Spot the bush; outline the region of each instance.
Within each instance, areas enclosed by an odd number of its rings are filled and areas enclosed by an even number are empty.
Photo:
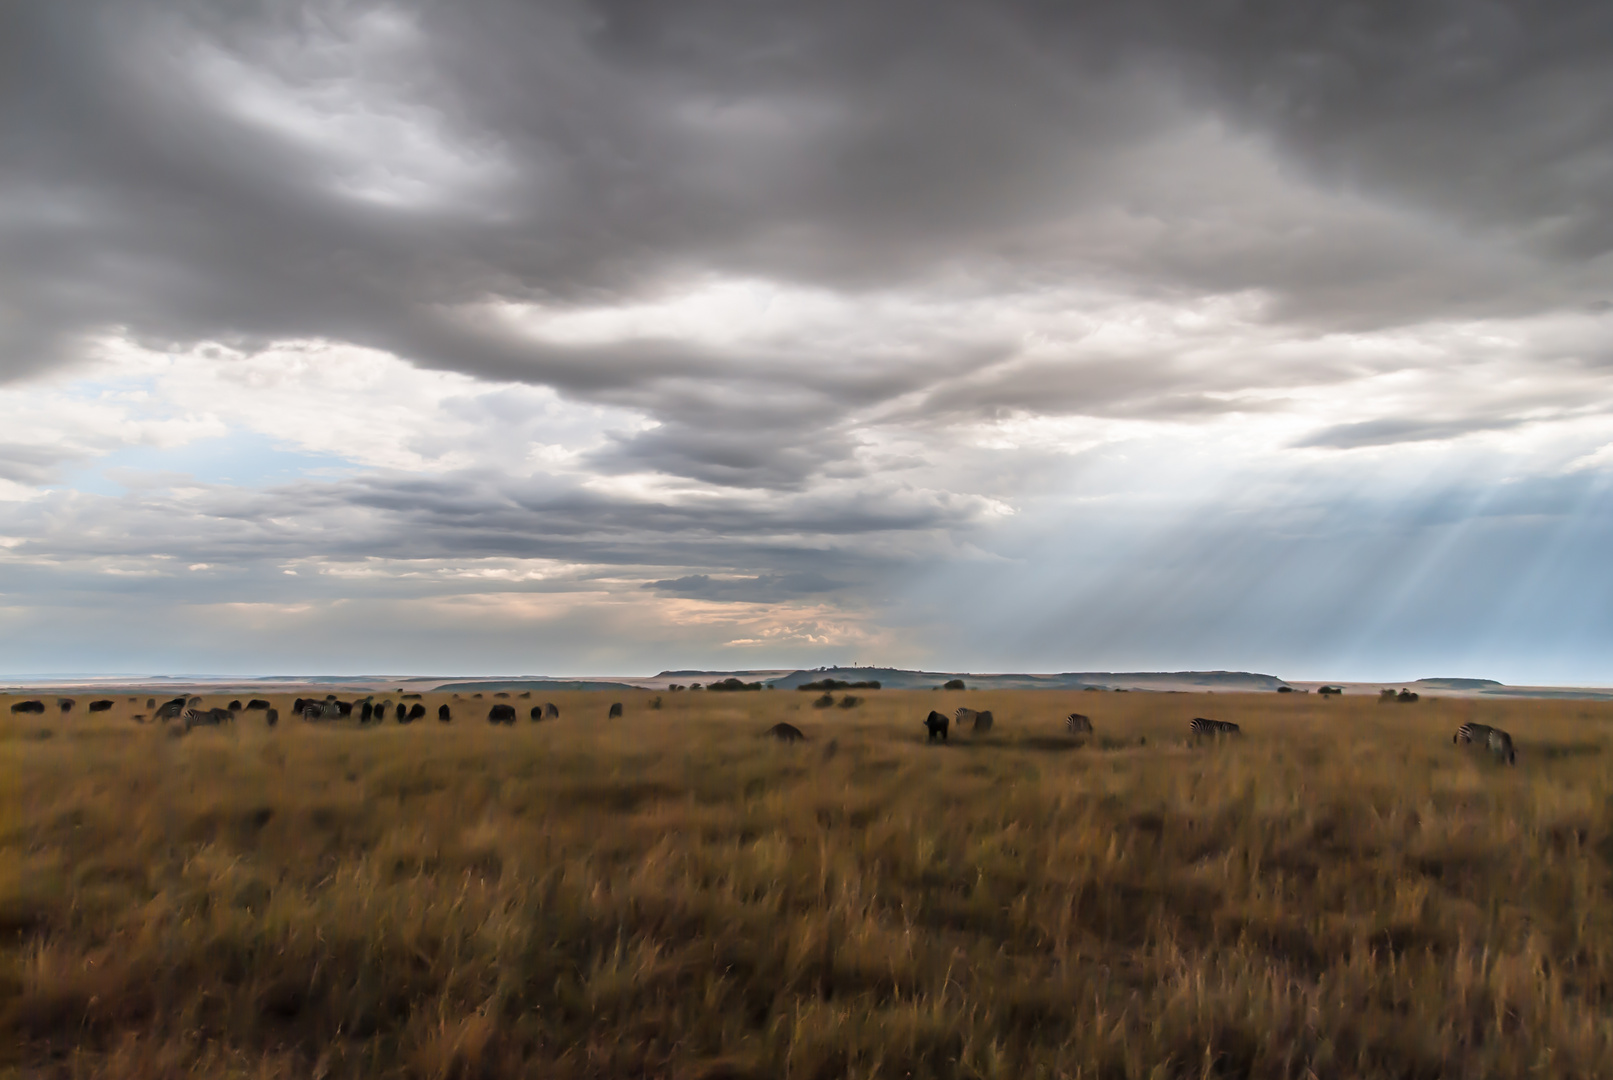
[[[1321,695],[1327,696],[1340,695],[1344,692],[1342,688],[1337,686],[1324,686],[1318,688],[1317,692]]]
[[[843,697],[839,704],[840,708],[848,709],[853,708],[861,704],[861,699],[848,694]]]
[[[759,691],[763,688],[761,682],[746,683],[736,677],[731,677],[708,685],[707,689],[711,691]]]
[[[963,679],[952,679],[943,684],[943,689],[948,690],[966,690],[966,685]]]
[[[803,691],[828,691],[854,689],[869,690],[877,690],[881,688],[881,683],[875,680],[852,682],[827,678],[819,681],[802,684],[796,688]]]
[[[820,709],[829,707],[834,704],[833,696],[826,691],[822,696],[814,700],[812,704],[814,708]]]
[[[662,707],[662,699],[659,695],[650,700],[649,704],[649,708],[653,710],[660,710]]]

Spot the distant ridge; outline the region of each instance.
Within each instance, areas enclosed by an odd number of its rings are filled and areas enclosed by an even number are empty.
[[[435,687],[434,692],[463,691],[486,691],[512,688],[543,689],[558,691],[628,690],[639,688],[633,684],[625,682],[596,680],[570,680],[535,678],[509,678],[443,683]]]
[[[1120,689],[1159,690],[1192,688],[1234,691],[1271,691],[1288,684],[1274,676],[1256,673],[1219,671],[1146,672],[1072,672],[1056,674],[979,674],[964,672],[933,672],[871,667],[833,667],[821,669],[796,671],[769,683],[784,690],[828,678],[850,681],[878,681],[885,687],[895,689],[925,689],[939,686],[950,680],[962,679],[968,687],[984,689]]]
[[[1481,690],[1488,687],[1499,687],[1505,685],[1498,681],[1489,679],[1455,678],[1425,678],[1416,680],[1415,685],[1425,686],[1433,688],[1459,690]]]

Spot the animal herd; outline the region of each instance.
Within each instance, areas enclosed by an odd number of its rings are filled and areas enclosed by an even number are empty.
[[[412,704],[367,698],[350,702],[329,694],[324,699],[296,698],[290,711],[310,723],[350,718],[356,710],[360,724],[384,723],[389,716],[401,725],[425,718],[427,709],[419,700]],[[254,698],[245,703],[233,699],[227,707],[202,708],[202,698],[179,696],[159,705],[155,698],[148,698],[145,706],[155,722],[179,721],[186,732],[198,727],[219,727],[233,722],[241,711],[261,711],[269,728],[277,725],[280,715],[268,700]],[[951,717],[932,709],[922,722],[929,742],[946,742],[953,726],[979,736],[991,732],[995,722],[991,711],[959,707]],[[1451,739],[1454,745],[1478,745],[1509,765],[1516,765],[1517,753],[1510,732],[1488,725],[1471,722],[1462,724]],[[1192,738],[1242,736],[1238,723],[1198,717],[1191,720],[1188,730]],[[518,718],[516,706],[500,702],[492,705],[486,718],[492,726],[514,725]],[[1070,736],[1094,735],[1092,720],[1081,713],[1069,713],[1063,724]],[[778,723],[764,734],[785,742],[803,741],[807,736],[792,724]],[[528,717],[533,722],[560,718],[560,709],[552,703],[531,706]],[[15,702],[11,707],[12,714],[44,714],[46,702],[33,699]],[[88,703],[88,712],[106,712],[116,704],[111,699],[98,699]],[[442,724],[453,721],[451,705],[442,703],[436,717]],[[55,702],[64,715],[75,707],[75,699],[63,697]],[[607,718],[622,717],[624,704],[615,702],[608,707]],[[133,719],[144,724],[146,714],[136,714]]]

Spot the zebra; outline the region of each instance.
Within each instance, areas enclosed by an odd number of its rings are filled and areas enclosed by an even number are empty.
[[[1081,734],[1093,735],[1093,728],[1089,717],[1079,713],[1070,713],[1066,719],[1065,724],[1066,732],[1072,735]]]
[[[961,707],[956,710],[954,723],[961,729],[965,723],[971,724],[971,729],[974,734],[986,734],[993,728],[994,720],[991,711],[977,711],[965,707]]]
[[[219,726],[227,722],[233,722],[234,717],[228,710],[219,708],[205,709],[187,708],[182,715],[184,726],[187,732],[198,726]]]
[[[558,707],[552,703],[545,703],[544,707],[544,715],[545,719],[557,719],[560,714]]]
[[[945,715],[937,711],[932,710],[924,722],[928,732],[928,741],[934,741],[938,736],[944,743],[948,738],[949,720]]]
[[[1235,723],[1203,718],[1194,718],[1191,722],[1190,728],[1191,734],[1195,737],[1206,735],[1216,736],[1229,735],[1241,735],[1241,728]]]
[[[1461,725],[1453,737],[1453,744],[1471,744],[1477,741],[1482,742],[1498,760],[1504,760],[1510,765],[1516,765],[1516,753],[1510,734],[1504,730],[1487,725],[1471,722]]]
[[[154,711],[154,719],[165,722],[171,719],[179,719],[182,715],[186,708],[185,698],[176,698],[165,703]]]

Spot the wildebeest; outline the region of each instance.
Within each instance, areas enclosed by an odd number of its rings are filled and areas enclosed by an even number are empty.
[[[932,710],[924,722],[928,734],[927,741],[932,741],[939,737],[943,741],[947,741],[948,737],[949,721],[945,715],[937,711]]]
[[[1516,754],[1510,734],[1504,730],[1483,724],[1469,722],[1461,725],[1453,737],[1453,744],[1470,744],[1477,742],[1484,744],[1498,760],[1504,760],[1510,765],[1516,765]]]
[[[788,723],[781,722],[774,725],[767,730],[765,734],[781,741],[790,742],[802,741],[806,738],[803,732],[795,726]]]
[[[11,706],[11,712],[15,714],[20,713],[31,713],[42,714],[45,710],[45,706],[43,702],[38,700],[28,700],[15,703]]]
[[[508,692],[495,692],[494,697],[500,699],[506,699],[510,696]]]
[[[267,709],[265,718],[267,726],[272,728],[277,725],[279,717],[278,710],[271,707]]]
[[[514,724],[516,717],[514,707],[510,705],[501,703],[492,705],[489,713],[488,720],[490,724]]]
[[[242,702],[238,699],[233,699],[227,707],[229,711],[234,712],[242,711]]]
[[[530,720],[533,722],[540,722],[543,717],[543,710],[541,704],[530,708]]]
[[[560,713],[558,707],[552,703],[545,703],[544,708],[544,717],[547,719],[555,719],[559,717]]]
[[[1067,734],[1093,734],[1093,729],[1090,719],[1082,713],[1070,713],[1067,718],[1065,724]]]
[[[450,706],[445,703],[439,706],[438,713],[438,721],[445,723],[452,722]]]
[[[400,701],[395,708],[395,718],[398,723],[407,723],[407,707]]]
[[[155,709],[156,705],[156,701],[155,698],[147,698],[146,707],[148,710]]]
[[[70,712],[76,703],[74,699],[68,698],[60,698],[57,702],[58,706],[63,714]]]
[[[198,726],[220,726],[225,723],[232,722],[234,717],[227,709],[219,708],[205,709],[187,708],[183,715],[184,728],[187,732]]]
[[[417,702],[410,707],[407,716],[410,721],[421,719],[426,715],[426,710],[423,704]]]
[[[88,712],[100,712],[110,710],[115,703],[107,698],[90,702],[88,708]]]
[[[270,702],[264,699],[252,699],[244,706],[248,710],[268,710],[271,706]]]
[[[994,722],[993,714],[988,710],[975,712],[972,721],[972,733],[977,735],[989,733],[993,726]],[[959,724],[961,725],[961,718]]]
[[[1195,718],[1191,721],[1190,728],[1191,734],[1196,737],[1206,735],[1216,736],[1231,735],[1241,735],[1241,729],[1236,723],[1203,718]]]
[[[617,718],[623,716],[623,706],[620,702],[611,704],[608,714],[608,718]]]
[[[360,716],[360,720],[361,724],[366,724],[370,722],[374,713],[374,707],[371,702],[365,701],[362,706]]]

